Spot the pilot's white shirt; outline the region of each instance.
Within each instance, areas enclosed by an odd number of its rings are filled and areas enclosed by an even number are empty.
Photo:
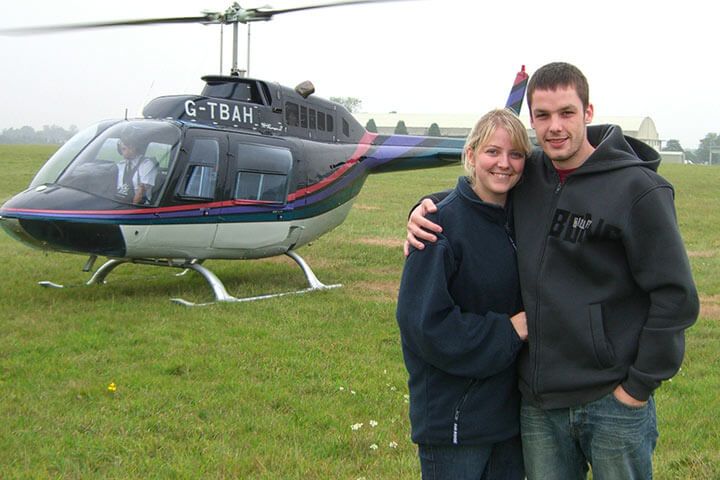
[[[140,185],[146,185],[147,188],[143,195],[144,199],[149,201],[152,194],[151,190],[155,185],[155,180],[158,171],[156,163],[147,157],[139,157],[129,160],[124,160],[117,164],[118,173],[117,180],[117,190],[119,194],[126,195],[125,186],[125,170],[129,161],[132,175],[133,190],[137,190]]]
[[[127,163],[130,162],[130,168],[134,171],[132,177],[133,189],[137,189],[140,184],[143,184],[152,187],[154,186],[157,174],[157,166],[151,159],[144,157],[139,157],[129,160],[125,160],[117,164],[118,173],[117,182],[117,188],[119,192],[122,188],[124,183],[124,176]],[[138,167],[138,162],[140,163]]]

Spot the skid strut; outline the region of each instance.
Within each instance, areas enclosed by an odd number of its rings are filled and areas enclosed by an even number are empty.
[[[245,302],[272,298],[340,287],[341,284],[326,285],[320,282],[310,267],[301,256],[293,251],[289,251],[284,253],[291,258],[300,266],[307,280],[309,287],[301,290],[242,298],[234,297],[228,293],[222,281],[210,270],[202,265],[202,261],[196,260],[178,262],[170,260],[165,261],[144,259],[110,259],[100,266],[85,285],[104,284],[107,276],[117,267],[125,263],[130,263],[177,268],[184,270],[181,274],[189,270],[197,272],[206,280],[213,290],[216,301],[198,304],[179,298],[171,298],[172,302],[187,306],[198,306],[207,305],[218,302]],[[39,282],[42,286],[58,288],[62,288],[62,285],[46,282]]]

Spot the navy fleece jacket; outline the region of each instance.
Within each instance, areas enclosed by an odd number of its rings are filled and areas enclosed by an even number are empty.
[[[440,204],[432,220],[443,225],[444,230],[437,243],[427,245],[425,249],[412,251],[405,263],[398,300],[397,319],[400,328],[404,358],[409,375],[410,411],[413,442],[438,445],[491,443],[504,440],[518,434],[519,397],[515,360],[523,344],[512,327],[509,317],[521,311],[520,289],[514,245],[510,235],[506,209],[479,200],[465,177],[461,177],[455,190]]]

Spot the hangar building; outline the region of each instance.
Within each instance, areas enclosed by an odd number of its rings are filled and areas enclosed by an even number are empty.
[[[362,124],[366,126],[371,119],[375,122],[378,133],[389,135],[394,133],[399,122],[403,121],[409,135],[427,135],[431,125],[436,123],[442,136],[466,137],[479,117],[477,114],[459,114],[405,113],[392,112],[388,113],[354,113],[354,117]],[[599,116],[595,115],[592,124],[615,124],[620,126],[626,135],[640,140],[653,147],[657,152],[661,150],[662,142],[652,118],[645,116]],[[676,152],[661,152],[663,163],[685,163],[684,154]],[[529,115],[521,113],[521,119],[526,126],[531,140],[535,143],[535,132],[530,126]]]

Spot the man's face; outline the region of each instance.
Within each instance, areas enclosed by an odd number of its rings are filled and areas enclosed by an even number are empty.
[[[132,146],[124,144],[121,140],[118,143],[118,150],[121,154],[126,160],[131,160],[138,156],[136,149]]]
[[[586,126],[593,118],[593,107],[590,103],[585,109],[574,87],[560,87],[555,90],[535,90],[532,95],[531,124],[535,130],[538,143],[557,168],[566,169],[577,168],[587,159],[594,149],[588,142],[586,134]]]

